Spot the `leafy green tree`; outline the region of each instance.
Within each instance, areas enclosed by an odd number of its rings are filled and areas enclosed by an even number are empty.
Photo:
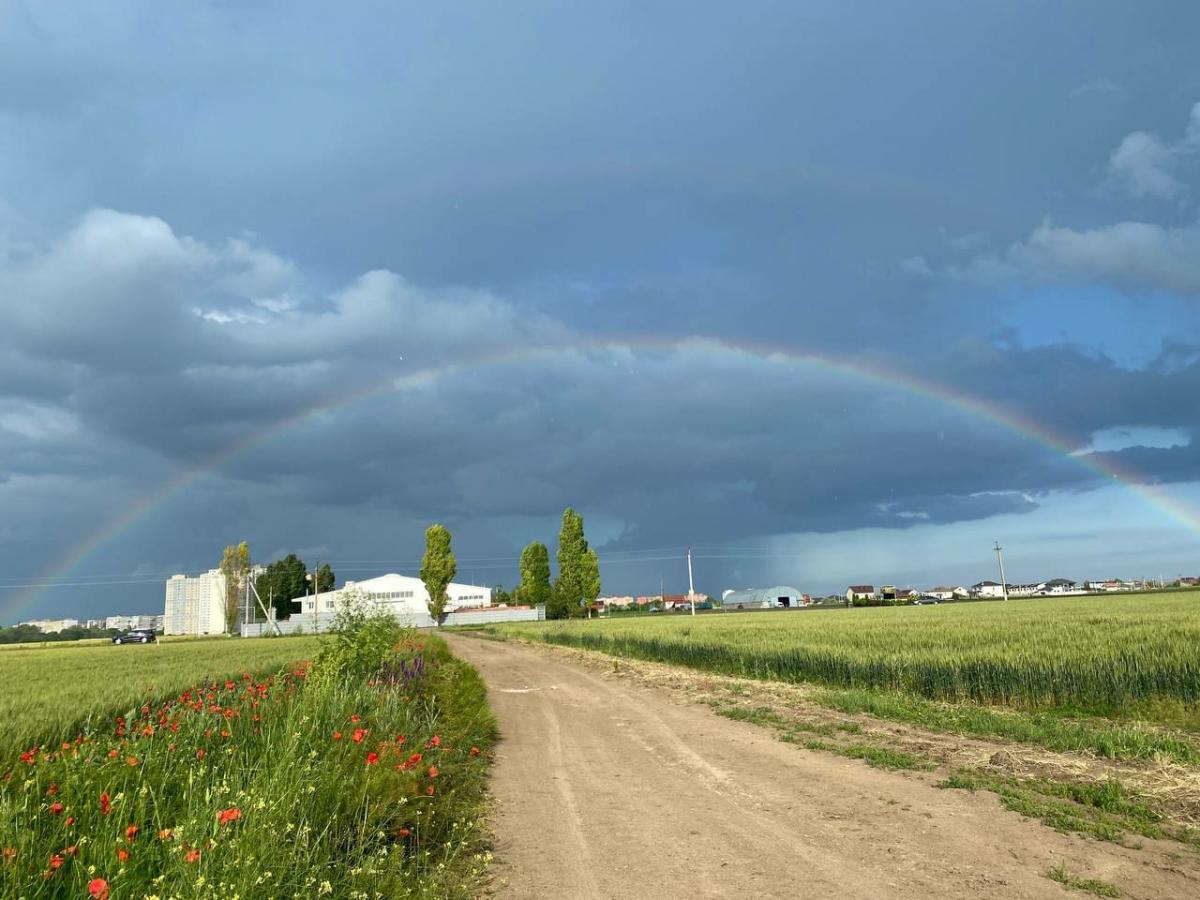
[[[225,632],[232,633],[236,627],[245,579],[250,570],[250,555],[248,543],[244,541],[235,546],[231,545],[225,548],[219,568],[225,579]]]
[[[596,608],[596,601],[600,593],[601,585],[598,558],[594,548],[589,547],[581,561],[581,585],[586,613],[589,619]]]
[[[548,609],[551,602],[551,589],[549,556],[547,547],[540,542],[534,541],[527,545],[523,550],[520,557],[520,584],[515,593],[520,603],[533,606],[546,605]]]
[[[319,593],[331,591],[334,589],[336,581],[335,575],[329,564],[324,564],[318,569],[317,576],[318,583],[317,592]]]
[[[264,603],[269,603],[276,611],[277,618],[286,618],[294,612],[291,601],[304,596],[308,591],[308,584],[305,579],[306,567],[305,562],[294,554],[289,555],[268,565],[265,571],[256,582],[256,589]]]
[[[552,603],[547,605],[547,618],[561,618],[586,615],[589,611],[600,591],[600,580],[598,560],[594,551],[589,546],[585,536],[583,518],[573,509],[569,507],[563,513],[557,553],[559,573],[552,594]]]
[[[433,524],[426,531],[426,548],[419,575],[424,583],[430,598],[430,614],[436,622],[441,623],[448,599],[446,588],[456,574],[456,560],[451,548],[451,534],[442,524]]]

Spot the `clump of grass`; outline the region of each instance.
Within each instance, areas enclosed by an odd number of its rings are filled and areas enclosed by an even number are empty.
[[[1098,879],[1084,879],[1073,876],[1066,868],[1064,863],[1060,864],[1044,873],[1046,877],[1070,889],[1086,892],[1100,897],[1111,898],[1121,898],[1123,895],[1119,888],[1108,882]]]
[[[1038,820],[1062,832],[1077,832],[1115,843],[1124,843],[1128,832],[1151,838],[1168,838],[1190,844],[1199,844],[1195,830],[1169,825],[1148,799],[1138,795],[1115,778],[1097,783],[1058,782],[1045,779],[1020,779],[977,772],[957,772],[940,783],[938,787],[972,791],[987,790],[997,794],[1005,808]]]

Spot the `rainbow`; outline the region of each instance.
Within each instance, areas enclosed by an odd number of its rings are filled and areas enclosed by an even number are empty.
[[[1167,495],[1162,489],[1100,454],[1080,453],[1075,441],[1008,408],[905,371],[891,369],[869,361],[836,358],[807,350],[704,337],[672,338],[643,338],[580,341],[484,352],[467,361],[430,366],[387,377],[323,400],[296,413],[278,419],[215,452],[141,496],[69,550],[29,585],[23,585],[12,600],[0,606],[0,621],[12,621],[41,598],[43,591],[64,581],[98,551],[208,475],[219,471],[232,461],[328,413],[389,392],[403,392],[430,385],[450,377],[513,364],[568,359],[571,355],[602,354],[618,357],[640,352],[694,354],[708,360],[716,357],[754,361],[789,371],[796,369],[818,371],[889,390],[897,390],[941,404],[994,425],[1070,459],[1105,478],[1116,481],[1194,533],[1200,534],[1200,515],[1188,505]]]

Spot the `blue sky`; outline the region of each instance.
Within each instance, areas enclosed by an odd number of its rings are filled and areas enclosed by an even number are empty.
[[[970,582],[992,575],[991,541],[1008,546],[1013,578],[1173,575],[1196,571],[1196,530],[1084,464],[1110,465],[1195,509],[1200,460],[1193,438],[1200,419],[1200,65],[1192,44],[1200,13],[1191,3],[926,4],[859,3],[360,4],[196,3],[184,10],[117,0],[62,8],[0,1],[0,567],[0,619],[155,609],[163,574],[215,565],[224,544],[246,538],[263,561],[293,550],[351,577],[413,568],[429,521],[452,527],[464,577],[511,584],[523,543],[554,538],[563,506],[579,507],[603,556],[606,592],[683,588],[682,547],[697,546],[701,590],[782,582],[821,593],[855,582]],[[1054,433],[1077,458],[902,385],[908,374]],[[826,365],[791,364],[773,350],[885,373],[867,382]],[[64,570],[96,534],[109,538]]]

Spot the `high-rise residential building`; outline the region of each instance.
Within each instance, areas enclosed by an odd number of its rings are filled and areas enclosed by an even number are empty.
[[[219,569],[214,569],[193,578],[183,574],[176,574],[166,582],[163,633],[167,635],[197,635],[220,634],[225,632],[225,577]]]

